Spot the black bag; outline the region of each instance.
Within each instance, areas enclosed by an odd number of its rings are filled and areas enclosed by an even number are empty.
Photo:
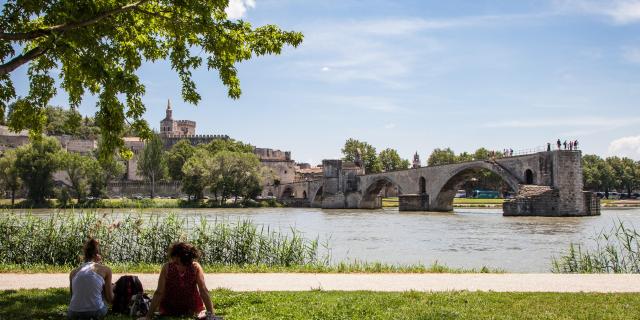
[[[130,313],[130,306],[132,299],[134,295],[143,293],[143,288],[141,282],[137,276],[126,275],[121,277],[117,280],[115,284],[114,295],[114,299],[112,307],[112,311],[115,313],[128,314]]]
[[[139,317],[146,316],[149,310],[151,301],[150,297],[145,293],[141,293],[134,295],[131,299],[131,303],[129,307],[129,315],[133,317]]]

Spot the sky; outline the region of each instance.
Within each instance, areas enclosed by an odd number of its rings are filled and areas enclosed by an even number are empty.
[[[145,117],[156,130],[170,98],[175,119],[196,120],[198,134],[225,134],[253,145],[291,151],[295,161],[317,164],[323,159],[338,158],[346,139],[353,138],[368,142],[379,150],[394,148],[406,159],[418,152],[424,162],[434,148],[450,147],[457,152],[472,152],[478,148],[523,150],[543,146],[549,141],[578,139],[583,153],[628,156],[640,161],[640,0],[481,0],[467,1],[411,0],[397,1],[373,0],[231,0],[227,11],[230,17],[247,21],[256,26],[275,24],[285,29],[303,32],[305,40],[298,48],[286,47],[280,56],[258,57],[238,65],[243,95],[238,101],[229,98],[215,71],[199,70],[193,75],[203,99],[197,107],[182,101],[179,79],[166,62],[145,63],[138,72],[146,87],[145,102],[148,109]],[[24,66],[12,75],[19,94],[26,94],[27,78]],[[92,115],[96,110],[94,98],[87,95],[80,108],[81,114]],[[58,94],[51,104],[67,106],[66,95]]]

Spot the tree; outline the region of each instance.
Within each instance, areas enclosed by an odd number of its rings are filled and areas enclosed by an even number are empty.
[[[98,161],[94,159],[77,153],[67,152],[61,153],[60,169],[64,171],[67,175],[71,184],[71,187],[78,201],[80,201],[86,197],[89,178],[89,170],[94,170],[95,166],[94,162]]]
[[[183,171],[183,167],[187,161],[191,158],[194,153],[196,148],[192,146],[188,140],[182,139],[172,146],[170,150],[166,152],[166,160],[169,174],[170,178],[174,181],[182,181],[184,175]]]
[[[93,161],[89,162],[87,171],[88,175],[89,193],[91,197],[99,198],[104,196],[108,183],[111,181],[122,178],[126,169],[123,163],[115,157],[106,157],[102,158],[98,157],[103,147],[101,140],[95,153],[95,157],[97,161]]]
[[[285,45],[299,46],[304,36],[297,32],[283,31],[273,24],[254,29],[249,23],[239,20],[229,20],[225,12],[228,1],[208,0],[190,1],[138,0],[91,1],[63,0],[52,2],[7,0],[4,5],[0,19],[0,107],[2,111],[17,94],[9,75],[21,65],[28,64],[29,90],[24,98],[19,98],[8,124],[15,130],[27,128],[41,134],[43,127],[43,109],[57,92],[52,72],[59,69],[61,85],[68,95],[70,106],[77,109],[86,92],[97,97],[96,122],[100,128],[105,147],[101,157],[111,157],[116,149],[126,150],[122,138],[125,122],[130,121],[134,129],[147,139],[152,135],[142,117],[146,108],[142,100],[146,89],[136,72],[144,62],[167,59],[182,81],[182,96],[185,101],[196,104],[201,100],[192,77],[192,72],[202,67],[217,70],[222,83],[228,88],[228,95],[235,99],[241,95],[240,84],[235,65],[256,55],[279,54]]]
[[[474,155],[467,152],[461,152],[456,158],[456,162],[465,162],[474,161]]]
[[[209,152],[203,149],[198,148],[194,152],[191,157],[188,158],[182,168],[182,190],[191,198],[197,200],[201,199],[210,179],[210,167],[207,165],[211,163],[211,156]]]
[[[13,207],[15,200],[15,195],[17,190],[21,188],[22,182],[19,176],[16,164],[17,158],[17,154],[15,150],[6,150],[0,159],[0,183],[4,191],[9,191],[11,194],[11,204]]]
[[[28,190],[27,198],[35,204],[44,204],[47,197],[52,195],[53,187],[53,174],[59,167],[61,148],[59,143],[55,138],[45,137],[36,137],[28,144],[17,148],[16,153],[16,166],[19,176],[24,183]]]
[[[259,192],[263,174],[259,159],[254,154],[237,152],[222,151],[212,156],[211,160],[206,162],[206,167],[210,170],[207,179],[211,192],[215,194],[221,206],[231,197],[235,197],[236,202],[238,197],[248,198],[257,195],[256,192]]]
[[[154,134],[151,139],[147,141],[141,154],[138,160],[138,172],[151,182],[151,191],[150,195],[153,199],[155,195],[155,183],[165,177],[166,173],[166,163],[164,157],[162,140],[160,138],[158,134]]]
[[[388,148],[382,151],[381,151],[378,157],[381,164],[383,170],[387,172],[399,170],[404,169],[408,169],[409,165],[409,161],[405,159],[404,161],[399,155],[395,149]]]
[[[437,148],[433,150],[433,151],[428,158],[428,166],[432,166],[457,163],[456,154],[449,148],[443,149]]]
[[[207,150],[212,154],[215,154],[222,151],[226,151],[244,153],[253,153],[254,149],[253,145],[243,143],[243,142],[232,139],[215,139],[202,147]]]
[[[600,191],[603,185],[603,176],[606,172],[601,171],[605,164],[605,161],[597,155],[585,155],[582,157],[583,179],[583,184],[585,189],[593,191]]]
[[[617,157],[611,157],[606,159],[606,161],[612,168],[615,175],[616,188],[620,190],[624,190],[627,192],[627,196],[630,197],[633,190],[636,186],[640,185],[640,173],[638,169],[637,164],[632,159],[625,157],[621,158]]]
[[[490,152],[488,149],[484,148],[479,148],[474,152],[473,157],[474,160],[486,160],[490,158]]]
[[[342,150],[343,156],[343,160],[352,162],[356,161],[358,153],[365,169],[365,173],[378,173],[382,171],[382,165],[379,160],[375,148],[366,142],[362,142],[355,139],[351,138],[346,141],[344,146]]]

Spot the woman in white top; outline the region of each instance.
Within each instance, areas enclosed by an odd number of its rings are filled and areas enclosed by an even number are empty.
[[[101,264],[101,259],[98,240],[90,239],[85,244],[83,249],[84,259],[84,263],[70,273],[70,280],[71,300],[68,311],[67,318],[72,320],[93,319],[103,319],[107,313],[108,308],[105,302],[112,303],[113,299],[112,281],[112,273],[111,269]]]

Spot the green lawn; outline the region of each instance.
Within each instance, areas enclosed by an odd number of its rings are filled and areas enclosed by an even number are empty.
[[[215,290],[210,293],[218,314],[224,316],[226,320],[243,319],[358,319],[516,319],[640,319],[640,294],[599,294],[585,293],[571,294],[549,293],[517,293],[461,292],[427,293],[415,292],[393,293],[369,292],[328,292],[319,290],[304,292],[253,292],[243,293],[224,290]],[[0,319],[62,319],[69,300],[69,294],[67,289],[0,291]],[[108,316],[107,319],[132,319],[124,316]]]

